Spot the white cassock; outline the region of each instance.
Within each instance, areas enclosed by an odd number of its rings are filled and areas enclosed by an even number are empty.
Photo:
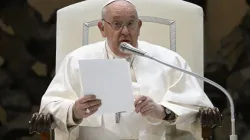
[[[55,134],[56,140],[115,140],[128,139],[151,140],[161,140],[165,139],[170,140],[176,140],[183,139],[191,140],[193,139],[191,133],[194,134],[200,125],[192,126],[191,123],[195,121],[199,107],[214,107],[196,80],[196,78],[162,65],[144,57],[134,56],[134,60],[132,62],[131,74],[133,81],[134,95],[143,95],[151,97],[156,102],[170,109],[177,115],[177,119],[173,122],[169,122],[149,117],[144,117],[134,112],[121,113],[121,118],[120,123],[116,123],[115,118],[115,114],[101,115],[93,115],[84,119],[80,122],[75,123],[72,119],[72,107],[76,99],[85,94],[81,86],[78,60],[83,59],[118,59],[110,50],[104,41],[81,47],[67,55],[63,61],[60,68],[48,88],[42,99],[41,104],[40,113],[50,113],[54,115],[56,125]],[[173,65],[189,70],[190,68],[184,59],[176,53],[168,49],[142,41],[138,41],[138,48],[150,53],[153,56]],[[178,133],[174,130],[176,125],[182,125],[192,132],[190,133]]]

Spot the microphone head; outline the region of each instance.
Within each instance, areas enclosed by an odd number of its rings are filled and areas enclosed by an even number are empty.
[[[122,42],[121,44],[120,42],[119,48],[122,52],[131,54],[140,55],[142,56],[146,54],[147,53],[143,51],[138,49],[138,48],[133,47],[133,46],[126,42]]]
[[[126,42],[121,42],[119,46],[120,51],[125,52],[123,53],[133,54],[133,52],[131,51],[134,47],[133,46]]]

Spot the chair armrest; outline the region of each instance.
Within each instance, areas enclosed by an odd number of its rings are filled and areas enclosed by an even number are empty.
[[[29,131],[30,135],[32,133],[38,133],[38,134],[42,133],[51,132],[52,126],[53,122],[54,124],[54,119],[52,114],[46,114],[38,113],[34,113],[32,116],[30,121],[29,122]]]
[[[222,127],[222,119],[223,119],[222,115],[219,110],[219,109],[215,107],[216,108],[202,108],[199,110],[198,117],[199,120],[202,128],[202,138],[205,140],[209,140],[212,136],[212,130],[217,127]]]
[[[202,138],[205,140],[209,140],[212,136],[212,129],[213,129],[218,126],[218,127],[222,127],[222,115],[219,110],[218,108],[201,108],[197,116],[202,128]],[[51,132],[52,128],[52,124],[54,123],[54,119],[52,114],[50,114],[34,113],[32,116],[30,121],[29,122],[29,132],[32,133],[39,133]]]

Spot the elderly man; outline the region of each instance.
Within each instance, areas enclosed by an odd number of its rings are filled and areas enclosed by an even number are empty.
[[[212,107],[212,104],[206,95],[202,90],[195,78],[170,68],[165,67],[151,60],[125,53],[120,51],[118,46],[122,42],[126,42],[130,44],[134,47],[140,48],[148,52],[166,62],[187,70],[191,70],[183,58],[174,52],[165,48],[142,41],[138,41],[142,24],[137,14],[136,8],[129,0],[112,0],[103,7],[102,14],[102,20],[98,24],[101,34],[107,40],[82,47],[68,54],[63,61],[60,68],[54,78],[43,97],[41,103],[40,112],[53,114],[56,126],[55,133],[56,139],[64,140],[68,139],[72,140],[76,139],[83,140],[101,140],[144,139],[155,140],[165,139],[165,131],[169,128],[175,127],[176,124],[184,124],[189,125],[195,120],[199,107]],[[79,96],[84,94],[84,89],[81,87],[78,59],[125,59],[130,63],[132,84],[140,91],[135,91],[134,112],[128,112],[112,114],[96,115],[95,113],[103,103],[93,95]]]

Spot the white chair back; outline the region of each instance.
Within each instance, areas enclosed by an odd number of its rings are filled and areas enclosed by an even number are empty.
[[[203,11],[201,7],[181,0],[131,0],[136,5],[139,15],[143,22],[139,39],[148,42],[172,49],[181,55],[189,64],[193,71],[203,76],[203,56],[204,58],[203,49]],[[101,7],[109,0],[89,0],[81,2],[63,8],[58,11],[57,16],[56,56],[56,70],[65,56],[65,55],[77,48],[87,44],[99,41],[104,40],[101,35],[96,24],[101,17]],[[198,81],[202,84],[200,85],[203,86],[203,82]]]
[[[198,74],[203,75],[203,11],[201,7],[181,0],[131,0],[136,5],[139,16],[143,23],[139,40],[145,41],[165,47],[175,51],[181,55],[189,64],[193,71]],[[101,19],[101,12],[102,6],[109,0],[88,0],[86,1],[80,2],[63,8],[58,11],[57,15],[56,58],[56,70],[57,70],[63,59],[68,53],[84,45],[104,40],[101,35],[96,23]],[[200,134],[193,134],[199,137],[202,135]],[[199,81],[202,87],[203,87],[203,82]]]

